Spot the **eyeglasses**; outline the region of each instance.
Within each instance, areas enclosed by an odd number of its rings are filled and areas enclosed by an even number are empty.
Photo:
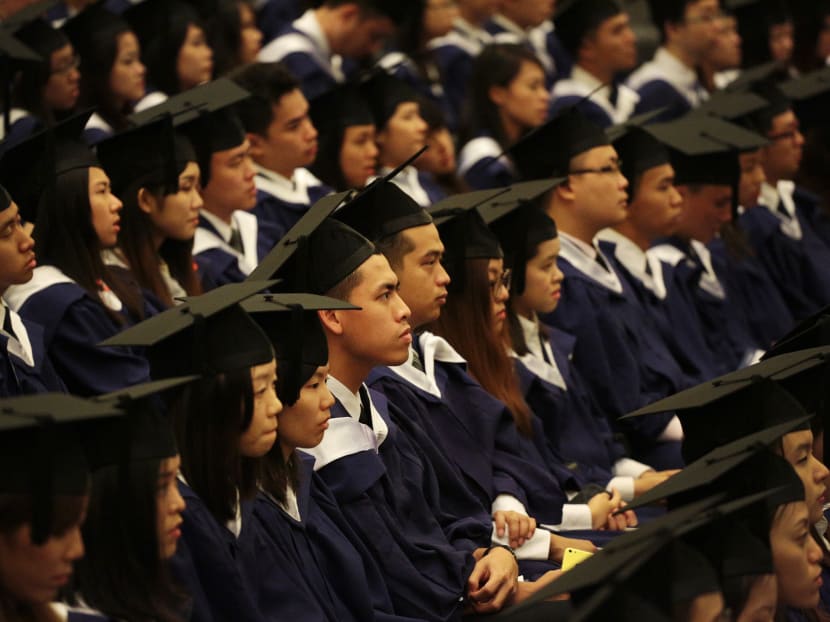
[[[771,141],[788,140],[795,142],[799,136],[802,136],[800,129],[795,129],[775,134],[771,134],[766,137]]]
[[[726,17],[726,14],[722,12],[717,12],[688,18],[684,19],[682,23],[689,24],[696,24],[700,23],[708,25],[725,17]]]
[[[49,75],[63,75],[68,73],[73,70],[78,69],[80,65],[80,58],[78,54],[75,54],[69,61],[62,64],[56,68],[51,70]]]
[[[502,287],[509,292],[512,280],[512,269],[506,269],[496,279],[490,281],[490,286],[492,294],[494,298],[498,296],[499,291]]]
[[[621,173],[622,160],[617,160],[616,162],[602,167],[594,168],[586,168],[569,171],[569,175],[591,174],[614,175]]]

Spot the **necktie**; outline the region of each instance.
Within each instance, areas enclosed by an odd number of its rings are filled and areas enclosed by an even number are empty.
[[[416,349],[412,348],[412,365],[419,371],[424,372],[423,363],[419,354]]]
[[[361,408],[359,422],[372,429],[371,405],[367,391],[365,386],[360,386],[359,392],[361,403]]]
[[[546,363],[553,364],[547,352],[546,346],[546,341],[542,333],[540,331],[539,335],[539,339],[542,355]]]
[[[618,97],[619,91],[618,87],[614,82],[610,86],[609,96],[608,97],[609,101],[614,108],[616,108],[617,104]]]
[[[646,259],[645,268],[645,274],[653,277],[653,272],[651,268],[650,262]]]
[[[232,228],[229,243],[228,241],[229,246],[241,254],[244,254],[244,249],[240,231],[236,228]]]
[[[785,220],[791,220],[792,217],[785,207],[782,200],[779,199],[777,206],[777,212],[785,218]]]
[[[13,329],[11,322],[11,310],[7,308],[5,309],[2,330],[12,337],[16,339],[16,335]]]
[[[597,264],[601,266],[606,272],[611,272],[610,268],[601,253],[597,250],[595,260]]]

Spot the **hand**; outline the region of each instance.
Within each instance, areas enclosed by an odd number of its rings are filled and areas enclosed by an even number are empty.
[[[646,471],[638,478],[634,480],[634,493],[635,497],[644,494],[659,484],[663,483],[670,477],[678,473],[681,470],[677,469],[675,470],[666,470],[658,472],[651,470]]]
[[[517,588],[518,568],[517,562],[510,552],[500,547],[495,547],[486,555],[479,557],[468,580],[467,595],[474,611],[479,614],[492,613],[500,610],[514,595]]]
[[[548,585],[557,579],[563,574],[561,570],[553,570],[545,573],[535,581],[529,582],[527,581],[519,582],[516,591],[514,595],[507,604],[510,605],[515,605],[530,597],[542,588]],[[566,593],[547,599],[551,601],[568,600],[571,596]]]
[[[589,500],[588,505],[591,510],[592,518],[593,528],[599,530],[610,530],[621,531],[628,527],[633,527],[637,525],[637,518],[633,511],[628,511],[619,515],[613,515],[613,512],[625,506],[618,491],[612,488],[611,492],[603,493],[599,493]]]
[[[561,563],[563,559],[564,553],[566,548],[572,548],[594,553],[597,551],[597,547],[591,542],[587,540],[562,537],[556,534],[551,534],[550,543],[550,550],[549,559]]]
[[[533,536],[536,526],[536,519],[513,511],[498,511],[493,514],[493,519],[496,526],[496,532],[499,537],[504,537],[506,528],[509,537],[509,543],[512,549],[517,549]]]
[[[628,528],[638,526],[638,520],[634,511],[629,510],[618,514],[609,515],[605,529],[613,531],[622,531]],[[619,509],[623,508],[627,505],[623,501]]]

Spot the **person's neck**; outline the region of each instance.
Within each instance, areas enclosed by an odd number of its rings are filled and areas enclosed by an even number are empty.
[[[556,201],[547,208],[547,213],[557,224],[558,230],[588,244],[593,245],[593,239],[602,227],[597,227],[580,219],[573,214],[575,206],[571,205],[563,205]]]
[[[157,253],[161,250],[160,249],[166,238],[166,236],[157,228],[153,227],[151,234],[151,240],[154,248]]]
[[[696,59],[675,42],[668,42],[662,47],[669,53],[676,58],[683,64],[690,69],[694,70],[697,64]]]
[[[715,83],[715,76],[718,71],[715,67],[708,63],[702,62],[698,71],[699,80],[707,92],[711,93],[718,89]]]
[[[612,69],[592,61],[589,59],[580,59],[578,66],[584,71],[596,79],[604,85],[613,82],[616,73]]]
[[[521,138],[524,129],[515,121],[507,116],[504,112],[500,112],[500,116],[504,133],[508,146],[513,144]]]
[[[777,188],[778,183],[784,178],[775,172],[769,171],[765,168],[764,171],[766,179],[766,183],[774,188]]]
[[[463,4],[459,6],[459,16],[464,20],[475,27],[482,28],[491,16],[489,13],[480,12],[476,12],[473,7]]]
[[[519,298],[514,298],[511,303],[512,309],[515,314],[520,317],[530,321],[536,321],[537,313],[532,308]]]
[[[212,204],[205,200],[201,209],[209,213],[218,218],[228,225],[232,225],[232,217],[234,210],[226,210]]]
[[[11,285],[9,284],[0,284],[0,299],[4,295],[7,290]]]
[[[291,180],[293,177],[296,168],[288,166],[281,166],[263,159],[258,158],[254,158],[255,163],[266,170],[276,174],[286,179]]]
[[[338,53],[335,48],[337,45],[337,35],[339,23],[339,17],[336,10],[323,6],[312,11],[318,23],[323,34],[332,50],[332,53]]]
[[[526,24],[520,21],[520,16],[514,14],[509,10],[505,11],[503,8],[498,14],[502,17],[511,22],[517,26],[524,31],[527,31],[530,26],[529,24]]]
[[[653,240],[646,234],[638,229],[629,221],[625,221],[613,227],[614,230],[627,238],[645,252],[649,249]]]
[[[283,458],[284,463],[287,465],[292,457],[296,448],[285,443],[280,440],[280,447]]]
[[[361,386],[365,381],[372,369],[376,365],[368,365],[363,361],[351,355],[329,341],[329,374],[335,378],[353,393],[357,394]]]

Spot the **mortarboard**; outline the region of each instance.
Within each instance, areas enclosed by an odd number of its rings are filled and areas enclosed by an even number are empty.
[[[758,84],[765,83],[769,83],[774,84],[786,80],[789,74],[786,66],[777,61],[770,61],[747,69],[743,69],[738,77],[727,85],[725,90],[732,92],[752,91]]]
[[[263,329],[270,339],[274,348],[278,366],[277,395],[283,403],[290,406],[296,403],[303,386],[319,367],[326,365],[328,361],[328,350],[326,337],[319,320],[317,310],[356,310],[360,308],[346,302],[329,297],[307,294],[266,294],[251,297],[241,305]]]
[[[632,188],[635,182],[644,172],[659,166],[671,163],[670,152],[666,146],[644,127],[631,126],[620,136],[612,142],[621,162],[621,172]]]
[[[508,154],[514,162],[521,178],[526,181],[568,175],[572,158],[591,149],[611,144],[603,130],[589,119],[575,107],[570,107],[542,125],[528,133],[506,150]]]
[[[203,187],[209,183],[211,155],[216,152],[236,148],[245,142],[246,134],[241,122],[233,109],[233,105],[249,97],[249,93],[230,79],[220,78],[171,97],[158,105],[130,116],[130,121],[136,125],[142,125],[165,116],[172,117],[174,127],[180,130],[190,139],[198,160]]]
[[[137,189],[143,186],[160,184],[165,190],[165,194],[177,191],[179,184],[178,178],[188,162],[196,161],[196,155],[189,140],[173,129],[171,117],[166,116],[126,130],[106,139],[97,145],[97,155],[110,178],[113,190],[116,195],[122,194],[129,186]]]
[[[2,88],[3,114],[4,132],[7,136],[10,126],[11,92],[14,77],[17,70],[28,65],[43,63],[43,58],[14,35],[6,28],[0,25],[0,84]]]
[[[4,28],[13,32],[16,38],[41,57],[47,71],[50,67],[49,63],[51,53],[69,44],[69,39],[61,30],[54,28],[50,22],[43,17],[44,12],[56,2],[50,1],[38,3],[15,15],[13,23],[7,22],[3,24]]]
[[[321,94],[313,99],[310,103],[309,115],[315,128],[322,134],[326,134],[334,132],[341,128],[358,125],[373,125],[375,121],[368,103],[364,98],[357,84],[351,82],[347,82]]]
[[[755,130],[754,126],[748,122],[752,114],[759,112],[767,107],[767,101],[761,96],[750,91],[730,91],[724,90],[713,93],[710,98],[694,110],[692,114],[701,114],[712,115],[738,124],[748,129]]]
[[[407,102],[418,102],[418,94],[410,85],[400,79],[390,75],[381,69],[376,69],[369,78],[360,84],[360,91],[371,111],[375,126],[380,130],[384,128],[389,119],[393,116],[399,104]]]
[[[121,411],[111,406],[64,394],[40,394],[0,400],[0,492],[33,496],[32,540],[38,544],[45,541],[51,533],[54,495],[84,495],[88,493],[89,471],[79,428],[95,426],[112,418],[122,416]]]
[[[827,108],[830,97],[830,68],[825,67],[785,82],[780,85],[782,91],[792,102],[793,109],[804,131],[817,126],[823,126],[827,124]]]
[[[556,238],[558,234],[555,223],[536,201],[563,180],[559,179],[552,179],[515,184],[506,192],[477,207],[489,229],[497,236],[504,255],[506,267],[513,270],[513,279],[511,285],[511,295],[520,295],[524,292],[525,282],[525,266],[539,244],[547,240]]]
[[[382,239],[407,229],[432,223],[432,217],[407,194],[394,183],[385,177],[374,182],[334,213],[335,218],[348,225],[376,244]]]
[[[812,348],[830,345],[830,307],[826,307],[800,322],[789,332],[778,340],[765,354],[763,358],[768,359],[781,354]]]
[[[274,285],[275,281],[247,281],[220,287],[202,295],[188,298],[181,304],[141,322],[102,342],[101,346],[129,345],[146,347],[152,377],[156,380],[190,374],[214,374],[267,363],[273,359],[273,351],[267,336],[242,308],[239,303],[258,292]]]
[[[621,13],[622,9],[619,3],[615,0],[568,0],[557,5],[553,19],[558,37],[565,49],[575,58],[584,38],[598,28],[604,21]]]

